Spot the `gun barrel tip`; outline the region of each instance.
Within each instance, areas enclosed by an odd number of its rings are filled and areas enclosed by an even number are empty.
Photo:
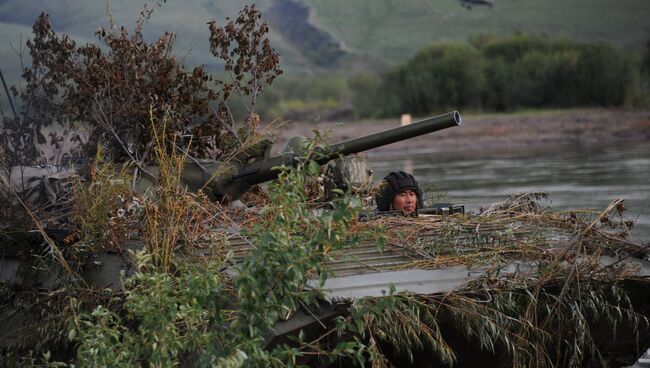
[[[454,111],[454,119],[456,123],[457,126],[460,126],[462,122],[461,116],[459,112],[458,111]]]

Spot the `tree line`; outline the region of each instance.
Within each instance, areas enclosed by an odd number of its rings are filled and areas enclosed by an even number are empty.
[[[310,114],[324,118],[333,111],[345,111],[357,118],[393,117],[403,113],[421,115],[454,109],[481,111],[512,111],[525,108],[616,107],[642,108],[650,106],[650,41],[645,48],[627,49],[604,42],[583,43],[565,38],[553,38],[522,34],[508,36],[481,35],[474,37],[467,43],[441,43],[428,46],[403,63],[380,71],[351,76],[294,77],[288,82],[280,82],[269,91],[261,108],[272,115],[301,118]]]

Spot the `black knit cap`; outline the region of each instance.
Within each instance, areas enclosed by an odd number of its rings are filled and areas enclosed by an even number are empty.
[[[423,207],[422,198],[422,194],[415,178],[411,174],[401,171],[389,173],[382,181],[378,192],[375,197],[375,201],[377,205],[377,209],[380,211],[390,211],[393,199],[398,193],[408,189],[412,190],[416,193],[417,199],[416,208],[419,209]]]

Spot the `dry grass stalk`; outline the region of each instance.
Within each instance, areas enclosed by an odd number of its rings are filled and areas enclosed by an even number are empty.
[[[483,276],[452,291],[430,295],[398,294],[392,302],[365,298],[357,308],[366,309],[367,332],[371,341],[379,340],[410,354],[425,342],[426,348],[443,362],[452,363],[458,358],[441,331],[445,321],[479,342],[482,347],[491,351],[508,353],[510,365],[520,367],[581,366],[588,359],[605,364],[607,359],[599,349],[611,339],[621,325],[629,326],[633,334],[648,330],[649,323],[647,317],[636,312],[622,285],[623,281],[636,280],[647,283],[647,279],[638,278],[638,268],[622,260],[645,251],[646,247],[631,240],[627,237],[630,223],[622,218],[622,201],[616,200],[601,212],[587,211],[552,212],[533,202],[544,197],[534,194],[514,196],[478,215],[468,215],[443,217],[433,216],[416,218],[388,217],[378,219],[389,242],[419,256],[401,268],[442,268],[456,265],[489,267]],[[610,266],[602,266],[601,255],[617,256],[620,261]],[[529,266],[503,273],[503,266],[523,262]],[[604,342],[602,328],[609,328],[608,339]],[[384,314],[372,312],[373,308],[388,311]]]
[[[19,194],[15,190],[9,181],[9,177],[4,175],[0,175],[0,184],[3,192],[7,193],[15,199],[28,215],[39,234],[42,236],[48,247],[49,254],[62,266],[64,270],[70,274],[75,276],[75,279],[80,279],[78,274],[72,269],[66,260],[61,250],[54,240],[46,233],[43,223],[34,212],[23,200]],[[4,167],[0,167],[1,171],[8,172]]]

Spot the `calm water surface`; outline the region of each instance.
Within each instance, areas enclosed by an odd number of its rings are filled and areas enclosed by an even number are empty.
[[[445,193],[448,201],[465,205],[467,210],[476,210],[504,200],[509,194],[534,191],[549,192],[551,201],[550,205],[556,209],[591,209],[602,210],[615,198],[625,198],[626,217],[636,220],[636,226],[632,233],[635,241],[650,242],[650,143],[635,143],[624,146],[581,148],[572,147],[532,154],[520,153],[463,157],[434,154],[423,154],[406,158],[369,156],[377,181],[392,170],[404,170],[412,172],[425,189]]]

